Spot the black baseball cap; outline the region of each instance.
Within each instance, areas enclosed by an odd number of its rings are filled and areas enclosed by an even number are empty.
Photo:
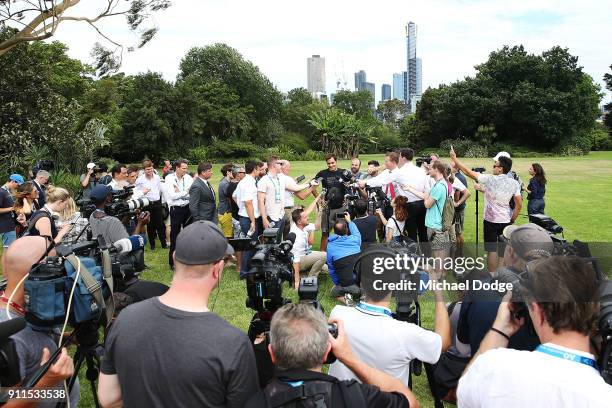
[[[193,223],[182,230],[177,237],[175,253],[174,255],[176,260],[185,265],[201,265],[210,264],[218,261],[226,256],[234,254],[233,249],[219,227],[211,222],[201,220]]]

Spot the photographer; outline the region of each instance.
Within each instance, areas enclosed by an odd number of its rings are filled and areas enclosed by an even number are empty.
[[[512,167],[512,160],[508,157],[499,155],[493,167],[493,175],[488,175],[475,172],[471,170],[457,158],[455,151],[451,148],[450,154],[451,160],[455,162],[458,169],[484,187],[485,200],[485,206],[483,226],[485,247],[489,272],[493,272],[497,268],[499,259],[498,254],[498,237],[502,234],[505,227],[514,223],[519,214],[522,207],[521,187],[519,183],[508,175]],[[512,210],[509,203],[512,198],[514,202],[514,209]]]
[[[376,216],[368,214],[368,201],[364,199],[358,199],[355,206],[356,214],[354,221],[361,235],[362,248],[372,243],[376,243],[377,226],[378,220]]]
[[[253,349],[246,335],[209,310],[209,297],[214,288],[219,285],[226,259],[233,251],[220,229],[208,221],[198,221],[185,228],[178,236],[174,255],[176,267],[171,287],[164,295],[140,302],[124,309],[114,323],[106,340],[105,355],[101,365],[98,394],[102,406],[151,407],[155,406],[174,407],[243,407],[246,400],[258,390],[258,380]]]
[[[324,199],[326,203],[322,216],[322,232],[320,248],[321,251],[326,251],[329,235],[338,214],[343,214],[346,210],[344,203],[344,199],[346,192],[346,182],[350,181],[351,176],[350,171],[346,171],[337,167],[337,156],[333,154],[327,154],[325,158],[327,166],[327,169],[319,171],[315,176],[315,179],[321,179],[322,185],[326,192]]]
[[[419,403],[413,393],[398,380],[360,361],[353,352],[342,321],[337,319],[337,339],[330,336],[324,314],[307,304],[288,304],[279,309],[274,315],[271,323],[269,353],[277,369],[275,378],[264,390],[260,391],[247,402],[246,407],[258,407],[267,406],[271,400],[276,402],[275,406],[288,406],[292,402],[307,406],[340,407],[418,407]],[[330,375],[322,374],[322,366],[331,351],[344,364],[352,370],[362,383],[354,381],[342,381]]]
[[[361,251],[361,235],[355,223],[351,222],[350,215],[346,212],[343,219],[336,219],[333,227],[334,233],[329,239],[329,244],[327,250],[327,264],[330,276],[334,284],[331,293],[332,297],[338,298],[344,296],[345,293],[357,293],[359,291],[355,284],[353,273],[355,262]]]
[[[95,240],[101,234],[107,244],[111,244],[122,239],[130,237],[123,223],[117,218],[106,214],[104,207],[112,202],[112,191],[110,186],[99,184],[92,188],[90,199],[97,209],[90,215],[89,222],[91,227],[92,235]],[[149,222],[148,212],[143,212],[138,218],[136,227],[133,235],[138,235],[143,233],[145,225]]]
[[[506,241],[503,261],[504,265],[497,269],[493,277],[486,272],[480,274],[479,280],[483,282],[492,282],[496,281],[514,283],[518,282],[518,275],[524,271],[528,262],[541,258],[551,256],[554,250],[553,242],[546,230],[536,225],[531,223],[518,226],[509,226],[503,231],[503,236]],[[483,339],[492,326],[501,298],[499,292],[492,290],[470,290],[462,303],[458,329],[458,337],[464,343],[469,343],[472,355],[476,353]],[[522,328],[514,335],[510,337],[509,347],[520,350],[532,350],[537,346],[538,342],[527,328]]]
[[[499,307],[494,323],[459,382],[458,395],[459,406],[474,407],[508,406],[517,407],[608,407],[612,398],[612,387],[605,383],[596,368],[595,358],[591,353],[589,337],[596,324],[599,310],[598,293],[598,282],[594,270],[580,258],[552,257],[531,263],[521,278],[522,294],[528,309],[530,319],[542,344],[534,351],[530,352],[507,349],[510,337],[525,324],[525,318],[516,319],[514,304],[509,302],[511,294],[507,295]]]
[[[360,272],[361,278],[360,286],[362,293],[361,301],[354,307],[338,305],[330,312],[330,320],[338,319],[343,321],[351,346],[357,357],[365,363],[396,378],[407,386],[409,380],[410,362],[414,359],[433,364],[437,362],[442,352],[446,351],[451,343],[451,327],[442,292],[438,290],[433,291],[435,303],[434,332],[424,329],[415,324],[394,319],[390,308],[393,291],[378,286],[381,276],[372,272],[372,264],[361,264]],[[330,365],[329,374],[342,380],[356,379],[355,374],[344,364],[338,361]],[[384,271],[384,282],[397,282],[401,280],[397,269]]]
[[[87,172],[80,175],[80,181],[82,189],[82,197],[85,199],[89,199],[91,190],[94,185],[98,184],[98,180],[96,176],[96,171],[100,171],[93,162],[87,163]]]
[[[324,266],[326,266],[326,252],[312,250],[312,245],[314,241],[314,231],[319,230],[321,222],[321,213],[317,211],[315,224],[310,224],[308,220],[309,216],[315,209],[322,195],[318,195],[306,209],[295,209],[292,213],[292,224],[289,232],[295,233],[295,240],[291,252],[293,254],[294,282],[294,288],[297,289],[299,285],[301,272],[308,272],[306,276],[318,276]]]
[[[3,274],[7,281],[6,291],[0,293],[0,322],[25,315],[25,295],[23,287],[20,283],[29,272],[32,265],[46,253],[47,241],[41,237],[28,236],[16,240],[4,253],[2,261]],[[48,360],[51,354],[57,350],[57,344],[51,333],[34,330],[29,326],[10,337],[15,343],[18,358],[20,375],[22,383],[31,377],[38,368]],[[64,390],[64,380],[71,377],[74,372],[73,360],[64,349],[56,361],[36,385],[35,389],[47,389]],[[56,406],[55,402],[40,402],[12,401],[2,406],[18,408],[45,407],[50,408]],[[70,396],[71,406],[77,406],[79,398],[79,382],[76,381]],[[8,305],[9,316],[7,316],[6,309]],[[12,301],[8,301],[12,295]]]

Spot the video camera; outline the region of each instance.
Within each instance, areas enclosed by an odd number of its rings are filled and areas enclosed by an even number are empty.
[[[17,317],[0,323],[0,387],[11,387],[17,385],[21,380],[19,361],[15,344],[10,337],[25,328],[26,324],[25,320],[21,317]],[[0,398],[3,396],[0,393]]]
[[[368,196],[368,211],[373,214],[377,209],[381,209],[384,213],[385,209],[391,205],[390,200],[384,192],[382,187],[371,187],[366,185],[365,189]]]
[[[479,173],[485,173],[486,171],[487,170],[483,167],[474,167],[470,169],[473,171]]]
[[[416,163],[417,167],[422,167],[423,163],[431,164],[431,162],[432,160],[430,156],[422,156],[416,158]]]
[[[150,204],[150,200],[144,196],[137,199],[128,199],[133,193],[134,186],[127,186],[122,190],[115,190],[111,191],[112,197],[111,203],[105,205],[104,212],[108,215],[121,218],[127,215],[133,215],[137,209],[143,209]],[[77,200],[76,204],[80,207],[84,217],[88,219],[96,209],[96,205],[90,200],[83,199]]]

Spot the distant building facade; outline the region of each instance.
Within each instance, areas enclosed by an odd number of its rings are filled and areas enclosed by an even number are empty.
[[[364,89],[365,89],[366,77],[366,73],[364,70],[360,70],[354,74],[355,78],[355,89],[358,91]]]
[[[313,55],[307,59],[307,88],[310,93],[314,96],[319,98],[326,93],[326,84],[325,63],[325,59],[319,55]]]
[[[391,89],[391,85],[387,84],[382,84],[381,89],[381,100],[383,101],[391,99],[392,94]]]

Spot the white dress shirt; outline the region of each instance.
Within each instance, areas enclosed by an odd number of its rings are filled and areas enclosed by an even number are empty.
[[[142,195],[147,198],[153,202],[155,201],[159,201],[161,197],[161,179],[157,174],[153,174],[153,177],[149,179],[144,173],[139,175],[135,183],[136,190],[141,192],[148,188],[150,191]]]
[[[255,219],[260,217],[257,199],[257,188],[255,180],[251,175],[247,174],[238,184],[232,196],[238,205],[239,209],[238,213],[239,216],[248,217],[245,204],[246,201],[251,201],[253,205],[254,215]]]
[[[170,207],[177,206],[184,206],[189,204],[189,189],[194,181],[190,175],[186,174],[179,180],[175,173],[173,173],[166,176],[165,181],[167,185],[168,200],[168,204]]]
[[[413,165],[412,163],[406,163],[405,165],[392,171],[384,170],[381,174],[366,181],[366,185],[373,187],[384,187],[390,183],[394,183],[396,195],[406,196],[409,202],[421,201],[423,199],[413,194],[409,191],[405,190],[400,186],[405,185],[411,185],[419,191],[423,192],[427,191],[426,184],[426,176],[423,169]]]

